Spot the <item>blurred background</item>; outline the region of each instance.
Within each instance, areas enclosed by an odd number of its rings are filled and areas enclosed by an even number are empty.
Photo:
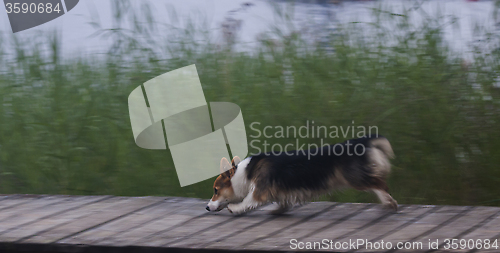
[[[39,27],[13,34],[4,11],[0,16],[0,194],[27,193],[33,194],[116,195],[137,196],[148,195],[208,198],[212,195],[213,178],[181,189],[169,150],[143,150],[134,143],[128,112],[127,98],[132,90],[153,77],[190,64],[196,64],[207,101],[224,101],[236,103],[241,107],[248,135],[256,134],[248,129],[251,122],[260,122],[262,126],[302,126],[311,121],[317,125],[356,126],[377,126],[379,132],[390,140],[396,154],[389,183],[392,195],[402,204],[500,205],[500,132],[498,126],[500,119],[500,1],[433,0],[423,1],[262,0],[162,1],[137,1],[85,0],[64,16]],[[354,202],[377,202],[376,198],[368,193],[347,190],[324,197],[320,200]],[[267,139],[267,143],[296,143],[294,138]],[[309,138],[300,143],[320,143],[319,139]],[[343,141],[342,137],[328,141],[332,143]]]

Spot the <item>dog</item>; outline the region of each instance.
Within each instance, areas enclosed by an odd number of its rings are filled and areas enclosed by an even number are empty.
[[[226,158],[222,158],[220,166],[221,173],[214,182],[214,193],[206,208],[207,211],[217,212],[227,207],[231,213],[238,214],[247,212],[269,203],[274,202],[278,204],[278,208],[270,213],[275,214],[281,214],[288,211],[296,204],[302,204],[331,191],[350,187],[358,190],[374,192],[383,205],[397,211],[398,205],[389,193],[386,180],[391,168],[390,159],[394,158],[393,150],[388,140],[381,136],[370,136],[361,138],[348,140],[344,142],[315,149],[308,150],[290,151],[278,154],[270,153],[263,153],[249,157],[241,161],[239,157],[234,157],[231,165]]]

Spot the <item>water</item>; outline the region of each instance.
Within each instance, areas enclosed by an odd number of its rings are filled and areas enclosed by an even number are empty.
[[[221,44],[225,42],[222,25],[237,26],[237,38],[239,50],[251,50],[257,39],[265,33],[272,30],[273,25],[285,30],[303,31],[315,35],[321,36],[321,31],[335,29],[335,24],[353,22],[373,22],[372,8],[382,7],[396,13],[400,13],[403,6],[410,7],[416,3],[415,1],[392,0],[376,1],[362,1],[344,2],[340,5],[323,3],[309,4],[306,0],[296,2],[292,11],[292,28],[284,20],[275,15],[274,7],[285,8],[290,5],[283,1],[247,0],[185,0],[181,1],[173,0],[156,0],[148,2],[153,6],[152,11],[154,16],[158,23],[182,27],[186,25],[188,17],[192,19],[199,25],[203,25],[210,30],[211,38]],[[12,36],[23,38],[35,35],[40,31],[44,32],[56,29],[61,32],[64,56],[71,55],[75,53],[97,53],[102,52],[109,47],[111,40],[98,36],[92,36],[96,30],[89,24],[93,20],[98,20],[103,28],[114,28],[112,13],[112,0],[83,0],[75,8],[64,16],[35,28],[17,33]],[[465,53],[470,49],[469,45],[479,38],[474,33],[474,27],[478,25],[490,30],[495,30],[495,23],[492,14],[494,1],[484,1],[472,2],[464,0],[433,0],[422,3],[421,10],[431,16],[441,15],[458,17],[458,26],[449,25],[444,28],[444,36],[453,50]],[[5,34],[12,35],[6,12],[0,11],[0,29]],[[169,26],[163,26],[162,30],[158,31],[158,38],[164,38],[169,35]],[[420,23],[427,15],[420,12],[411,19],[416,24]],[[139,1],[132,1],[133,8],[139,8]],[[177,15],[177,21],[169,10],[174,10]],[[124,24],[125,29],[130,25]]]

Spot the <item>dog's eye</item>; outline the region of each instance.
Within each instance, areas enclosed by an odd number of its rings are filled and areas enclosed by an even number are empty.
[[[218,193],[218,191],[215,187],[214,189],[214,194],[217,195]]]

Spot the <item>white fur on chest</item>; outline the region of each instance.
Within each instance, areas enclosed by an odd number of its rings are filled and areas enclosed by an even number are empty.
[[[233,177],[231,179],[231,185],[232,185],[235,196],[242,199],[246,196],[247,196],[250,190],[251,185],[251,181],[247,180],[247,176],[246,169],[249,163],[250,163],[251,157],[248,157],[239,163],[235,173]]]

